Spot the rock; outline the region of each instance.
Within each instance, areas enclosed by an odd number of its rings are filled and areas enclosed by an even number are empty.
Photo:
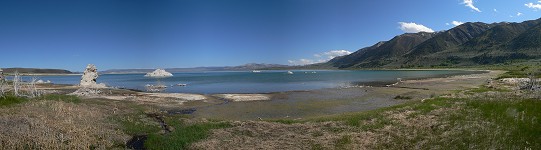
[[[516,85],[517,84],[524,84],[530,81],[530,79],[528,78],[503,78],[505,79],[500,79],[500,81],[506,84]]]
[[[145,77],[170,77],[174,75],[162,69],[157,69],[154,71],[146,74]]]
[[[42,84],[46,83],[46,82],[40,79],[41,80],[38,80],[34,83],[38,84]]]
[[[81,87],[94,88],[103,88],[107,87],[102,83],[103,84],[97,84],[96,81],[98,77],[98,75],[97,68],[92,64],[88,64],[81,78],[80,85]]]
[[[271,96],[267,94],[216,94],[214,96],[232,101],[237,102],[255,101],[262,101],[271,100]]]
[[[34,83],[39,84],[47,84],[52,82],[50,80],[44,81],[40,79],[41,80],[38,80]]]
[[[162,85],[152,85],[149,84],[145,85],[147,91],[150,92],[160,92],[164,91],[167,87],[168,86]]]
[[[101,91],[97,89],[85,88],[81,88],[79,89],[72,93],[71,93],[67,95],[83,96],[96,96],[100,94],[101,92]]]

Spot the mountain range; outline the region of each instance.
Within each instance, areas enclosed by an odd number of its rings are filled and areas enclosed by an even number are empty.
[[[73,74],[73,72],[67,70],[61,69],[51,69],[33,68],[3,68],[3,73],[10,74],[12,74],[16,72],[23,74]]]
[[[237,66],[212,67],[205,67],[183,68],[165,68],[164,70],[168,71],[169,72],[193,72],[212,71],[240,71],[255,70],[269,68],[278,68],[289,67],[286,65],[275,64],[253,63],[248,63],[248,64]],[[154,71],[156,69],[113,69],[109,70],[102,71],[99,73],[106,74],[114,74],[135,73],[146,73]]]
[[[511,23],[505,22],[488,24],[480,22],[471,22],[465,23],[445,31],[429,33],[425,32],[413,33],[407,33],[396,36],[388,41],[381,41],[371,46],[360,49],[355,52],[345,56],[337,57],[327,62],[305,66],[310,69],[316,67],[323,68],[353,69],[374,68],[401,68],[424,67],[449,66],[469,66],[491,64],[503,63],[515,60],[534,59],[541,58],[541,19],[526,21],[519,23]]]

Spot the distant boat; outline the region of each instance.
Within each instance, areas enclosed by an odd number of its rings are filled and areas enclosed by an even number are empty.
[[[187,84],[186,84],[178,83],[180,84],[176,84],[176,86],[187,86]]]
[[[287,74],[293,74],[293,72],[292,71],[288,71]]]
[[[260,73],[262,71],[258,70],[252,70],[253,73]]]

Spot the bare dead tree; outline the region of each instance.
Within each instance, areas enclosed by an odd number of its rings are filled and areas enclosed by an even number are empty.
[[[28,96],[31,97],[36,97],[41,96],[41,92],[37,90],[36,84],[38,79],[34,76],[33,78],[32,76],[31,82],[26,84],[26,88],[24,89],[28,92]]]
[[[0,79],[0,97],[4,96],[4,95],[6,91],[7,85],[6,81]]]
[[[15,96],[21,96],[19,92],[20,92],[19,89],[20,91],[21,78],[18,71],[16,71],[14,72],[13,83],[13,88]]]

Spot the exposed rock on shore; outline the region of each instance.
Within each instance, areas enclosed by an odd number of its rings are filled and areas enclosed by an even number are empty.
[[[98,74],[96,66],[92,64],[88,64],[81,79],[80,84],[81,87],[90,88],[103,88],[107,87],[103,84],[97,84],[96,81],[98,77]]]
[[[40,79],[41,80],[36,81],[36,84],[44,84],[51,83],[51,81],[50,80],[44,81]]]
[[[218,97],[232,101],[238,102],[247,101],[260,101],[271,100],[271,96],[270,95],[262,94],[217,94],[214,96]]]
[[[162,69],[157,69],[154,71],[146,74],[145,77],[170,77],[174,75]]]
[[[68,94],[68,95],[85,96],[96,96],[101,94],[101,90],[97,89],[85,88],[81,88],[72,93]]]
[[[503,78],[505,79],[500,79],[501,82],[508,84],[525,84],[531,81],[530,80],[529,78]]]

